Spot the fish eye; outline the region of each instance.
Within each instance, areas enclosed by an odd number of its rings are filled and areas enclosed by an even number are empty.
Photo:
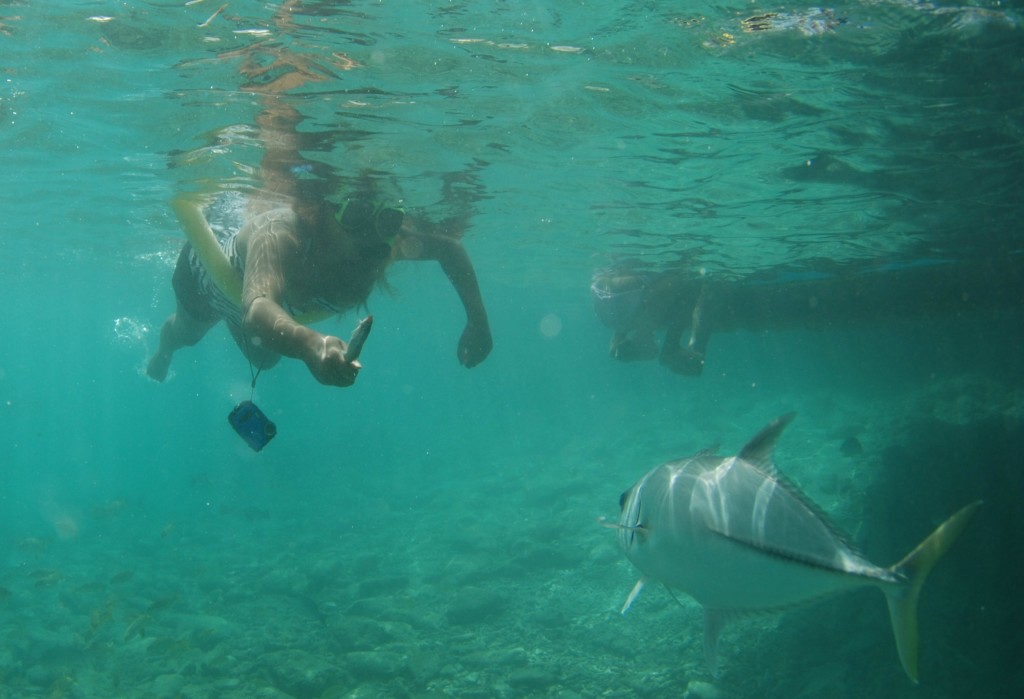
[[[620,510],[624,509],[629,492],[628,489],[627,491],[623,491],[619,498],[619,502]]]

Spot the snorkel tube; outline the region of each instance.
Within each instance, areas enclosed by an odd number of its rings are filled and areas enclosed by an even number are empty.
[[[224,295],[241,308],[242,281],[235,272],[204,215],[199,202],[186,196],[179,196],[172,199],[171,206],[198,258]]]

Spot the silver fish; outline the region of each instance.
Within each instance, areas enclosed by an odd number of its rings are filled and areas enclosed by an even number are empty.
[[[621,611],[626,612],[648,579],[682,591],[703,605],[705,620],[704,650],[709,669],[717,676],[717,641],[723,625],[733,617],[759,611],[778,610],[835,592],[862,586],[877,586],[886,596],[899,657],[906,673],[916,685],[918,678],[917,604],[920,590],[930,570],[957,538],[981,503],[971,503],[949,518],[903,559],[890,567],[879,567],[860,554],[805,495],[780,475],[772,459],[776,440],[794,416],[790,413],[775,420],[754,437],[737,456],[719,457],[710,450],[653,468],[620,498],[621,513],[617,526],[619,543],[629,560],[643,573]]]

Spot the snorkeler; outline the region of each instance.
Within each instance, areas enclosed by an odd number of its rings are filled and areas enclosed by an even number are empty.
[[[685,375],[698,375],[703,371],[705,353],[711,334],[711,319],[707,311],[711,301],[711,293],[704,281],[675,273],[652,275],[612,271],[595,274],[591,286],[591,294],[599,320],[614,331],[608,351],[612,357],[621,361],[649,360],[656,358],[673,372]],[[691,331],[687,343],[683,346],[682,338],[688,324]],[[659,350],[656,333],[664,329],[665,335]]]
[[[353,385],[361,365],[346,358],[346,342],[308,327],[309,322],[363,306],[391,263],[400,260],[437,260],[460,298],[468,318],[456,350],[459,362],[467,367],[474,367],[488,357],[493,345],[488,319],[473,266],[458,238],[466,224],[466,214],[437,222],[413,221],[402,208],[381,200],[368,176],[354,187],[338,192],[324,191],[326,179],[306,177],[314,166],[300,155],[299,113],[278,94],[331,73],[324,70],[309,70],[303,61],[276,57],[268,69],[253,54],[233,53],[224,56],[247,58],[240,71],[251,80],[242,90],[263,94],[265,108],[257,120],[264,149],[260,171],[263,188],[242,204],[232,204],[231,192],[215,197],[182,194],[171,203],[188,237],[171,279],[178,305],[162,326],[159,347],[148,363],[147,374],[156,381],[164,381],[176,350],[197,344],[218,321],[225,320],[234,340],[256,370],[270,368],[283,356],[302,360],[319,383],[341,387]],[[284,3],[281,22],[286,24],[290,3]],[[284,71],[271,79],[269,69]],[[350,61],[342,69],[356,66]]]
[[[461,299],[468,318],[457,349],[460,363],[471,368],[484,360],[493,346],[489,326],[473,266],[456,238],[417,233],[401,209],[365,199],[352,199],[339,203],[297,200],[252,216],[241,228],[221,239],[222,250],[242,286],[238,304],[198,256],[192,242],[183,246],[172,280],[177,300],[177,310],[163,323],[159,348],[146,367],[150,377],[161,382],[166,376],[174,353],[181,347],[194,345],[223,318],[240,348],[258,370],[271,367],[283,356],[301,359],[321,384],[351,386],[360,368],[358,361],[346,361],[346,343],[337,337],[320,333],[296,320],[306,314],[321,318],[363,305],[391,261],[403,259],[438,260]],[[209,229],[200,199],[181,196],[172,203],[184,225]]]
[[[790,329],[834,329],[840,327],[929,318],[958,318],[985,313],[997,318],[1001,312],[1019,313],[1024,306],[1020,280],[1024,278],[1024,255],[1011,254],[1002,257],[958,260],[920,259],[819,263],[814,267],[793,267],[764,270],[740,280],[709,279],[684,270],[650,275],[623,269],[596,272],[590,286],[595,310],[602,322],[614,331],[609,350],[612,357],[622,361],[658,359],[672,371],[686,375],[699,375],[703,371],[712,331],[737,331],[769,332]],[[659,350],[656,333],[666,333]]]

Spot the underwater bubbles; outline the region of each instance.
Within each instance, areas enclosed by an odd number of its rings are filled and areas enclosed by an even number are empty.
[[[121,317],[114,320],[114,334],[115,342],[129,351],[138,354],[139,358],[137,370],[140,375],[146,376],[146,361],[149,354],[147,339],[151,331],[150,326],[142,321],[127,317]]]
[[[141,344],[145,347],[145,339],[151,330],[149,326],[143,322],[127,317],[123,317],[114,320],[114,331],[116,340],[120,343],[130,346],[135,346]]]

